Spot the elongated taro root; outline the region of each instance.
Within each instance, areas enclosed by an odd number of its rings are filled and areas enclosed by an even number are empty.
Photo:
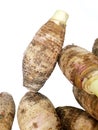
[[[13,98],[10,94],[6,92],[2,92],[1,94],[0,92],[0,130],[11,130],[14,118],[15,114],[15,104]]]
[[[89,94],[83,90],[80,89],[74,86],[73,87],[73,93],[75,97],[78,102],[86,111],[88,113],[94,118],[97,120],[98,120],[98,97],[97,97],[94,95]],[[98,39],[96,39],[94,44],[93,45],[92,51],[97,57],[97,47]]]
[[[60,118],[61,122],[62,125],[64,130],[98,130],[98,121],[97,121],[94,119],[87,113],[81,109],[74,107],[68,106],[65,106],[61,107],[57,107],[56,109],[57,113]]]
[[[98,95],[98,57],[96,56],[92,53],[81,47],[74,45],[70,45],[66,46],[62,51],[59,59],[59,65],[61,69],[64,74],[69,80],[73,85],[81,89],[84,89],[87,93],[96,95],[97,97]]]
[[[18,108],[17,117],[20,129],[21,130],[61,130],[61,126],[60,122],[59,117],[58,117],[54,107],[50,100],[45,96],[40,93],[35,93],[31,91],[25,94],[21,100]]]
[[[94,118],[97,120],[98,120],[98,97],[97,97],[94,95],[89,94],[83,90],[80,89],[74,86],[73,89],[73,93],[75,97],[75,98],[78,102],[86,111],[88,113]]]
[[[98,55],[98,38],[96,39],[95,40],[95,41],[93,45],[92,49],[93,55],[94,53],[97,57]]]
[[[62,47],[64,40],[65,33],[66,27],[66,23],[68,16],[68,14],[62,11],[56,11],[56,12],[53,16],[53,17],[48,20],[38,31],[35,35],[33,39],[29,45],[28,46],[24,54],[23,61],[23,85],[33,91],[37,92],[44,84],[49,77],[53,70],[57,61],[59,55],[62,48]]]

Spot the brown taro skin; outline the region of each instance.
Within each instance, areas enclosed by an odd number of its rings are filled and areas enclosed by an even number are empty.
[[[31,91],[30,91],[26,93],[21,100],[19,104],[17,115],[18,122],[20,129],[21,130],[61,130],[61,125],[59,117],[58,117],[55,109],[53,105],[49,99],[45,96],[43,94],[36,92],[38,93],[35,93]]]
[[[87,92],[91,94],[95,94],[89,90],[89,86],[86,85],[86,83],[89,79],[93,77],[95,72],[97,72],[98,73],[98,61],[98,57],[94,55],[94,54],[83,48],[79,46],[75,45],[71,44],[73,45],[68,45],[62,49],[62,51],[59,57],[58,63],[63,73],[72,84],[77,87],[81,89],[83,89]],[[97,75],[95,73],[95,77],[96,76],[98,76],[98,74]]]
[[[57,113],[60,118],[63,129],[64,130],[98,130],[98,121],[94,119],[87,113],[83,110],[82,109],[70,106],[65,106],[61,107],[57,107],[56,109]]]
[[[93,55],[94,53],[97,57],[98,55],[98,38],[96,39],[95,39],[92,49]]]
[[[23,85],[33,91],[37,92],[44,84],[51,74],[55,66],[62,47],[64,41],[65,31],[65,27],[61,24],[57,24],[53,21],[50,20],[42,26],[35,35],[31,42],[28,46],[24,54],[23,59]]]
[[[15,114],[15,105],[12,95],[6,92],[1,92],[0,95],[0,130],[11,130],[12,128],[13,123]]]
[[[74,86],[73,87],[73,93],[75,98],[78,102],[86,111],[88,113],[94,118],[97,120],[98,120],[98,97],[97,97],[94,95],[89,94],[85,92],[85,91],[78,88]]]

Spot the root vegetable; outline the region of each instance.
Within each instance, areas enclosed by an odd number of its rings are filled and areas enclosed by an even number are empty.
[[[10,94],[6,92],[2,92],[1,94],[0,92],[0,130],[11,130],[14,118],[15,114],[15,104],[13,98]]]
[[[98,130],[98,121],[97,121],[91,117],[91,116],[81,109],[75,107],[67,106],[62,106],[64,107],[60,107],[56,108],[57,113],[60,118],[62,125],[64,130]]]
[[[78,102],[86,111],[88,113],[94,118],[97,120],[98,120],[98,97],[97,97],[94,95],[89,94],[83,90],[80,89],[74,86],[73,89],[73,93],[75,97],[75,98]]]
[[[62,11],[58,11],[52,16],[54,17],[50,18],[48,22],[41,27],[35,35],[33,39],[27,48],[24,54],[23,61],[23,85],[33,91],[37,92],[44,84],[52,72],[55,66],[57,59],[62,47],[64,40],[65,31],[66,27],[66,23],[68,16],[68,14]]]
[[[98,97],[97,97],[94,95],[89,94],[85,92],[85,91],[78,88],[74,86],[73,87],[73,93],[75,97],[78,102],[86,111],[88,113],[94,118],[97,120],[98,120]],[[93,55],[94,53],[97,57],[98,55],[98,51],[97,53],[98,49],[97,50],[98,46],[97,48],[98,44],[98,39],[96,39],[93,45],[92,49]]]
[[[61,126],[60,122],[59,117],[58,117],[54,107],[50,100],[45,96],[40,93],[35,93],[31,91],[29,92],[27,92],[21,100],[18,108],[17,116],[20,129],[21,130],[61,130]]]
[[[95,41],[93,45],[92,49],[93,55],[94,53],[97,57],[98,55],[98,38],[96,39],[95,40]]]
[[[96,95],[97,97],[98,95],[98,57],[96,56],[92,53],[81,47],[74,45],[70,45],[66,46],[62,51],[59,59],[59,65],[61,69],[64,74],[74,86],[75,86],[86,91],[87,93]]]

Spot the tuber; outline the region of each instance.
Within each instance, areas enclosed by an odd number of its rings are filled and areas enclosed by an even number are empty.
[[[21,100],[19,104],[17,115],[18,122],[20,129],[21,130],[61,130],[61,125],[59,117],[58,117],[55,109],[53,105],[49,99],[45,96],[40,93],[35,93],[32,91],[30,91],[26,93]]]
[[[97,97],[94,95],[89,94],[83,90],[80,89],[75,86],[73,86],[73,93],[75,97],[75,98],[78,102],[86,111],[88,113],[94,118],[97,120],[98,120],[98,97]]]
[[[56,13],[39,29],[25,51],[23,58],[23,65],[22,63],[23,71],[23,86],[24,86],[35,92],[37,92],[44,84],[51,74],[54,68],[61,50],[64,40],[66,28],[66,22],[68,18],[68,14],[63,11],[59,11],[61,10],[57,11],[56,12]]]
[[[59,117],[61,121],[62,126],[64,130],[98,130],[98,122],[94,119],[87,113],[83,110],[82,109],[70,106],[65,106],[61,107],[57,107],[56,110]]]
[[[86,91],[87,93],[96,95],[98,98],[98,57],[96,56],[92,53],[81,47],[74,45],[70,45],[66,46],[66,47],[62,49],[61,55],[60,55],[58,63],[63,73],[69,80],[73,85],[77,87]]]
[[[94,96],[96,95],[91,95],[87,93],[83,90],[79,89],[75,86],[73,88],[73,93],[75,97],[78,102],[91,116],[97,120],[98,120],[98,97]],[[93,45],[92,50],[93,54],[97,56],[98,56],[98,48],[97,50],[98,46],[98,39],[96,39]]]
[[[98,37],[97,40],[96,38],[92,48],[92,51],[94,55],[98,56]]]
[[[0,130],[11,130],[13,124],[15,113],[15,104],[13,98],[9,93],[5,92],[1,92],[0,95]]]

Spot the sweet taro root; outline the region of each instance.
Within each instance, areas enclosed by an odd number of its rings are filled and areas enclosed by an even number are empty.
[[[15,114],[15,104],[13,98],[9,93],[5,92],[1,92],[0,95],[0,130],[11,130],[14,118]]]
[[[95,40],[95,41],[93,45],[92,49],[93,55],[94,53],[97,57],[98,55],[98,38],[96,39]]]
[[[66,27],[66,23],[68,16],[68,14],[63,11],[59,11],[61,10],[57,11],[56,12],[53,16],[53,17],[48,20],[38,31],[35,35],[31,42],[28,46],[24,54],[23,61],[23,85],[33,91],[37,92],[44,84],[52,72],[54,68],[61,50],[64,40]]]
[[[78,102],[91,116],[97,120],[98,120],[98,97],[94,96],[96,95],[91,95],[87,93],[83,90],[79,89],[78,88],[74,86],[73,89],[73,93],[75,97]],[[98,39],[96,39],[93,45],[92,50],[93,54],[97,56],[98,56]]]
[[[61,130],[61,126],[60,122],[59,117],[58,117],[54,107],[50,100],[45,96],[40,93],[35,93],[31,91],[30,91],[26,93],[21,100],[18,108],[17,116],[18,122],[20,129],[21,130]]]
[[[59,58],[59,65],[61,69],[64,74],[74,86],[75,86],[86,91],[87,93],[96,95],[98,98],[98,57],[96,56],[92,53],[81,47],[74,45],[69,45],[62,49],[62,50],[61,54]]]
[[[80,89],[74,86],[73,89],[73,93],[75,97],[78,102],[86,111],[88,113],[94,118],[97,120],[98,120],[98,97],[97,97],[94,95],[89,94],[83,90]]]
[[[97,121],[94,119],[87,113],[83,110],[75,107],[68,106],[64,106],[62,107],[57,107],[56,109],[57,113],[60,118],[63,129],[64,130],[98,130],[98,121]]]

